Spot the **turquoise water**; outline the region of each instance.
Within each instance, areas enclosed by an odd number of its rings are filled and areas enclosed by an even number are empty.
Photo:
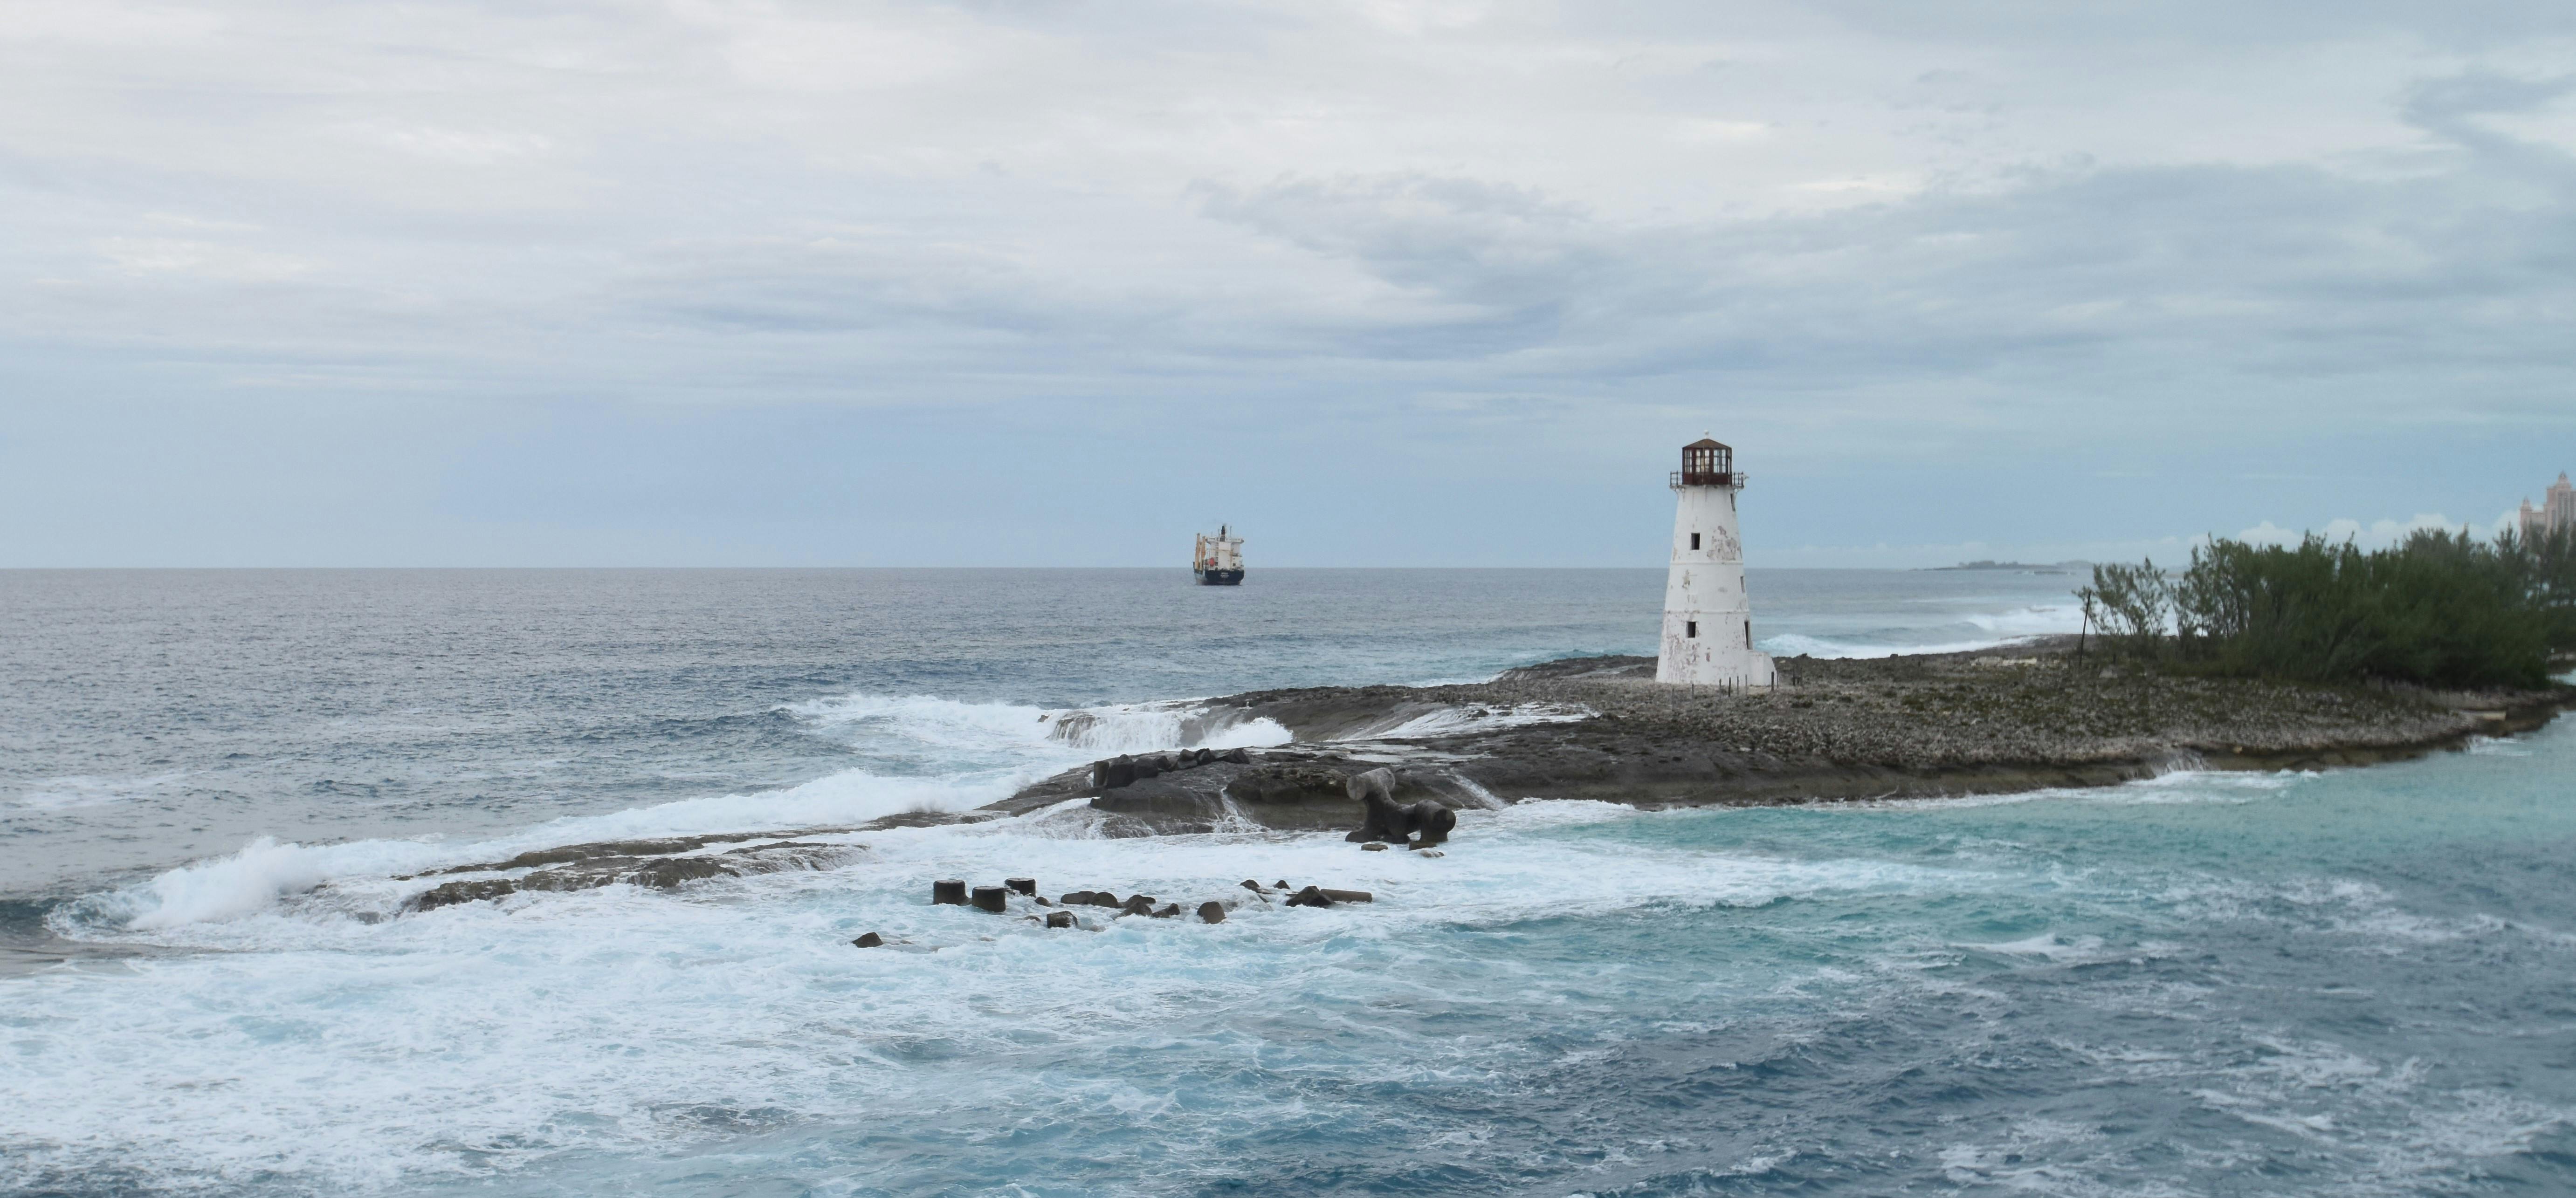
[[[905,742],[928,780],[970,791],[1002,763],[1048,766],[1045,746],[1013,738],[1035,709],[998,700],[822,696],[790,703],[798,727],[870,754],[865,778],[558,816],[530,827],[252,847],[32,901],[56,937],[97,955],[0,979],[0,1186],[59,1193],[1309,1194],[2299,1194],[2558,1193],[2576,1190],[2576,801],[2576,737],[2566,725],[2399,765],[2317,774],[2183,774],[2107,789],[1912,804],[1660,812],[1560,801],[1467,812],[1446,858],[1361,853],[1334,837],[1263,833],[1104,841],[1067,817],[873,833],[846,867],[649,893],[621,887],[398,916],[406,870],[578,832],[789,816],[876,793]],[[1102,887],[1193,902],[1281,878],[1374,890],[1377,902],[1318,910],[1239,906],[1223,925],[1130,919],[1070,932],[923,902],[928,879],[1035,874],[1045,892]],[[911,943],[872,951],[845,942],[870,929]]]

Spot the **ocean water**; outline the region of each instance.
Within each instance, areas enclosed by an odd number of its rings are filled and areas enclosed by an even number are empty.
[[[2122,787],[1940,802],[1672,812],[1540,799],[1467,813],[1445,858],[1360,853],[1334,836],[1254,833],[1110,841],[1059,815],[863,834],[840,867],[647,891],[622,886],[400,915],[409,871],[601,836],[815,827],[919,807],[968,807],[1099,752],[1174,742],[1273,743],[1275,727],[1194,724],[1187,699],[1269,684],[1462,679],[1553,656],[1648,649],[1661,582],[1657,572],[1267,571],[1239,591],[1192,588],[1162,572],[0,573],[0,1192],[73,1194],[1310,1194],[2387,1194],[2576,1192],[2576,737],[2566,724],[2410,763],[2320,774],[2180,774]],[[1776,652],[1870,653],[2060,630],[2070,578],[1978,573],[1756,572],[1757,636]],[[925,902],[930,878],[1028,874],[1043,888],[1226,899],[1247,876],[1373,890],[1377,902],[1316,910],[1240,905],[1223,925],[1128,919],[1070,932]],[[846,942],[871,929],[910,943],[863,951]]]

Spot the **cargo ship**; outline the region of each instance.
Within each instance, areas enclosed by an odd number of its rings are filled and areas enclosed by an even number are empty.
[[[1218,534],[1197,534],[1193,573],[1198,584],[1212,586],[1233,586],[1242,583],[1245,572],[1240,551],[1243,539],[1231,536],[1229,527],[1222,525]]]

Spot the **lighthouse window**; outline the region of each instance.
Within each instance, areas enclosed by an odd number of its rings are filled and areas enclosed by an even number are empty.
[[[1696,639],[1697,634],[1697,625],[1695,621],[1686,621],[1686,638]]]
[[[1748,620],[1744,626],[1745,647],[1749,649],[1753,647],[1750,634],[1750,625]]]
[[[1691,534],[1690,540],[1691,540],[1690,548],[1695,551],[1701,549],[1701,542],[1702,534],[1696,532]]]

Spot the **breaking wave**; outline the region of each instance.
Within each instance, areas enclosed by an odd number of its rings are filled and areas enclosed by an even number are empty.
[[[793,705],[787,710],[876,757],[917,772],[870,767],[845,770],[784,789],[705,796],[548,822],[508,835],[462,843],[409,839],[372,839],[330,844],[303,844],[260,836],[232,854],[171,869],[136,885],[76,900],[58,909],[52,921],[65,934],[145,932],[237,918],[274,909],[283,900],[341,880],[386,877],[467,863],[498,860],[532,850],[612,840],[849,827],[912,811],[962,812],[999,800],[1054,772],[1101,756],[1194,747],[1258,747],[1287,743],[1291,734],[1273,721],[1185,702],[1061,710],[997,703],[969,703],[924,696],[888,697],[857,695]]]
[[[1968,652],[2012,644],[2035,637],[2073,634],[2081,630],[2081,609],[2070,603],[2028,606],[2000,613],[1966,614],[1941,627],[1833,636],[1787,633],[1759,639],[1758,647],[1777,656],[1805,656],[1833,659],[1872,658],[1900,655]]]
[[[831,734],[902,742],[932,750],[960,750],[973,753],[1020,750],[1058,755],[1073,750],[1092,757],[1180,748],[1260,747],[1288,743],[1291,734],[1279,724],[1235,709],[1212,709],[1191,700],[1066,709],[999,703],[971,703],[929,696],[851,695],[789,705],[784,709]]]

